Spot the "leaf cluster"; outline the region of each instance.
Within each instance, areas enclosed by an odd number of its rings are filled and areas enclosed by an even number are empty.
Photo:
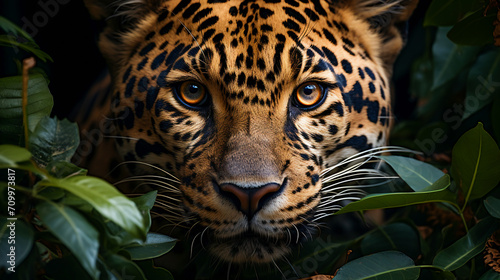
[[[167,236],[148,232],[151,225],[150,213],[156,198],[156,191],[129,199],[112,185],[101,179],[86,175],[86,170],[74,165],[70,161],[79,145],[79,133],[77,125],[68,121],[49,117],[53,104],[45,75],[23,71],[23,76],[0,78],[0,194],[0,249],[2,256],[0,275],[1,279],[112,279],[149,279],[153,278],[173,279],[171,274],[165,269],[154,267],[151,260],[171,250],[177,241]],[[24,48],[43,60],[50,59],[44,52],[40,51],[31,38],[15,25],[0,17],[0,25],[5,31],[25,38],[27,43],[3,42],[0,35],[0,42]],[[14,262],[7,256],[8,252],[14,252]]]

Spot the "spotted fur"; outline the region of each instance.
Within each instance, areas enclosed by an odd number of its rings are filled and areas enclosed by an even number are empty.
[[[327,193],[323,184],[326,169],[355,154],[385,145],[391,125],[390,77],[392,65],[403,44],[400,28],[410,14],[415,1],[349,0],[340,1],[274,0],[237,1],[87,0],[87,5],[94,17],[107,20],[107,26],[101,35],[99,45],[108,63],[112,80],[109,93],[96,98],[103,106],[91,105],[92,114],[82,122],[84,136],[99,124],[108,123],[113,132],[111,137],[104,137],[92,151],[85,154],[91,173],[103,176],[124,160],[131,174],[149,174],[158,169],[160,177],[144,176],[135,178],[152,186],[168,186],[160,204],[175,222],[201,227],[209,251],[227,262],[269,262],[288,253],[290,244],[297,244],[312,231],[323,207],[335,198],[341,198],[341,192]],[[208,93],[208,103],[198,108],[186,105],[178,96],[178,85],[186,81],[193,81],[203,86]],[[307,108],[299,106],[292,99],[300,85],[312,81],[320,86],[324,95],[318,104]],[[246,212],[239,191],[256,192],[271,184],[278,186],[260,197],[251,213]]]

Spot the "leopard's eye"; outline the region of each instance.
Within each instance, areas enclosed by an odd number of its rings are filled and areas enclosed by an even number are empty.
[[[323,98],[323,89],[318,83],[314,82],[307,82],[298,87],[295,92],[294,97],[295,95],[295,100],[298,106],[304,108],[309,108],[314,106],[318,104]]]
[[[206,100],[206,91],[203,85],[197,82],[191,81],[186,81],[181,84],[178,89],[178,94],[180,98],[186,105],[193,106],[201,106]]]

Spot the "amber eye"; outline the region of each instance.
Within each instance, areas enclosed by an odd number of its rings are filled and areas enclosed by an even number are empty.
[[[314,82],[309,82],[304,84],[303,84],[299,87],[297,89],[295,93],[295,96],[297,104],[301,107],[310,107],[315,105],[322,100],[323,91],[321,86],[318,83]]]
[[[191,106],[199,106],[203,104],[206,99],[206,91],[204,87],[200,83],[192,81],[186,81],[181,84],[178,90],[178,94],[182,101]]]

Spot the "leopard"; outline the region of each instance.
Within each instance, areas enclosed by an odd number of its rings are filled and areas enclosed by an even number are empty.
[[[148,186],[158,191],[157,207],[164,213],[166,223],[200,229],[196,237],[203,239],[207,252],[227,263],[268,263],[284,257],[316,231],[318,221],[332,214],[346,202],[362,195],[358,187],[337,185],[361,165],[352,163],[386,147],[393,123],[392,110],[393,93],[391,82],[393,65],[405,42],[406,23],[416,6],[417,0],[247,0],[241,1],[207,0],[84,0],[89,12],[95,19],[106,22],[97,42],[110,71],[84,100],[83,112],[77,119],[81,129],[83,143],[77,152],[78,159],[91,173],[104,178],[119,166],[131,175],[125,181]]]

